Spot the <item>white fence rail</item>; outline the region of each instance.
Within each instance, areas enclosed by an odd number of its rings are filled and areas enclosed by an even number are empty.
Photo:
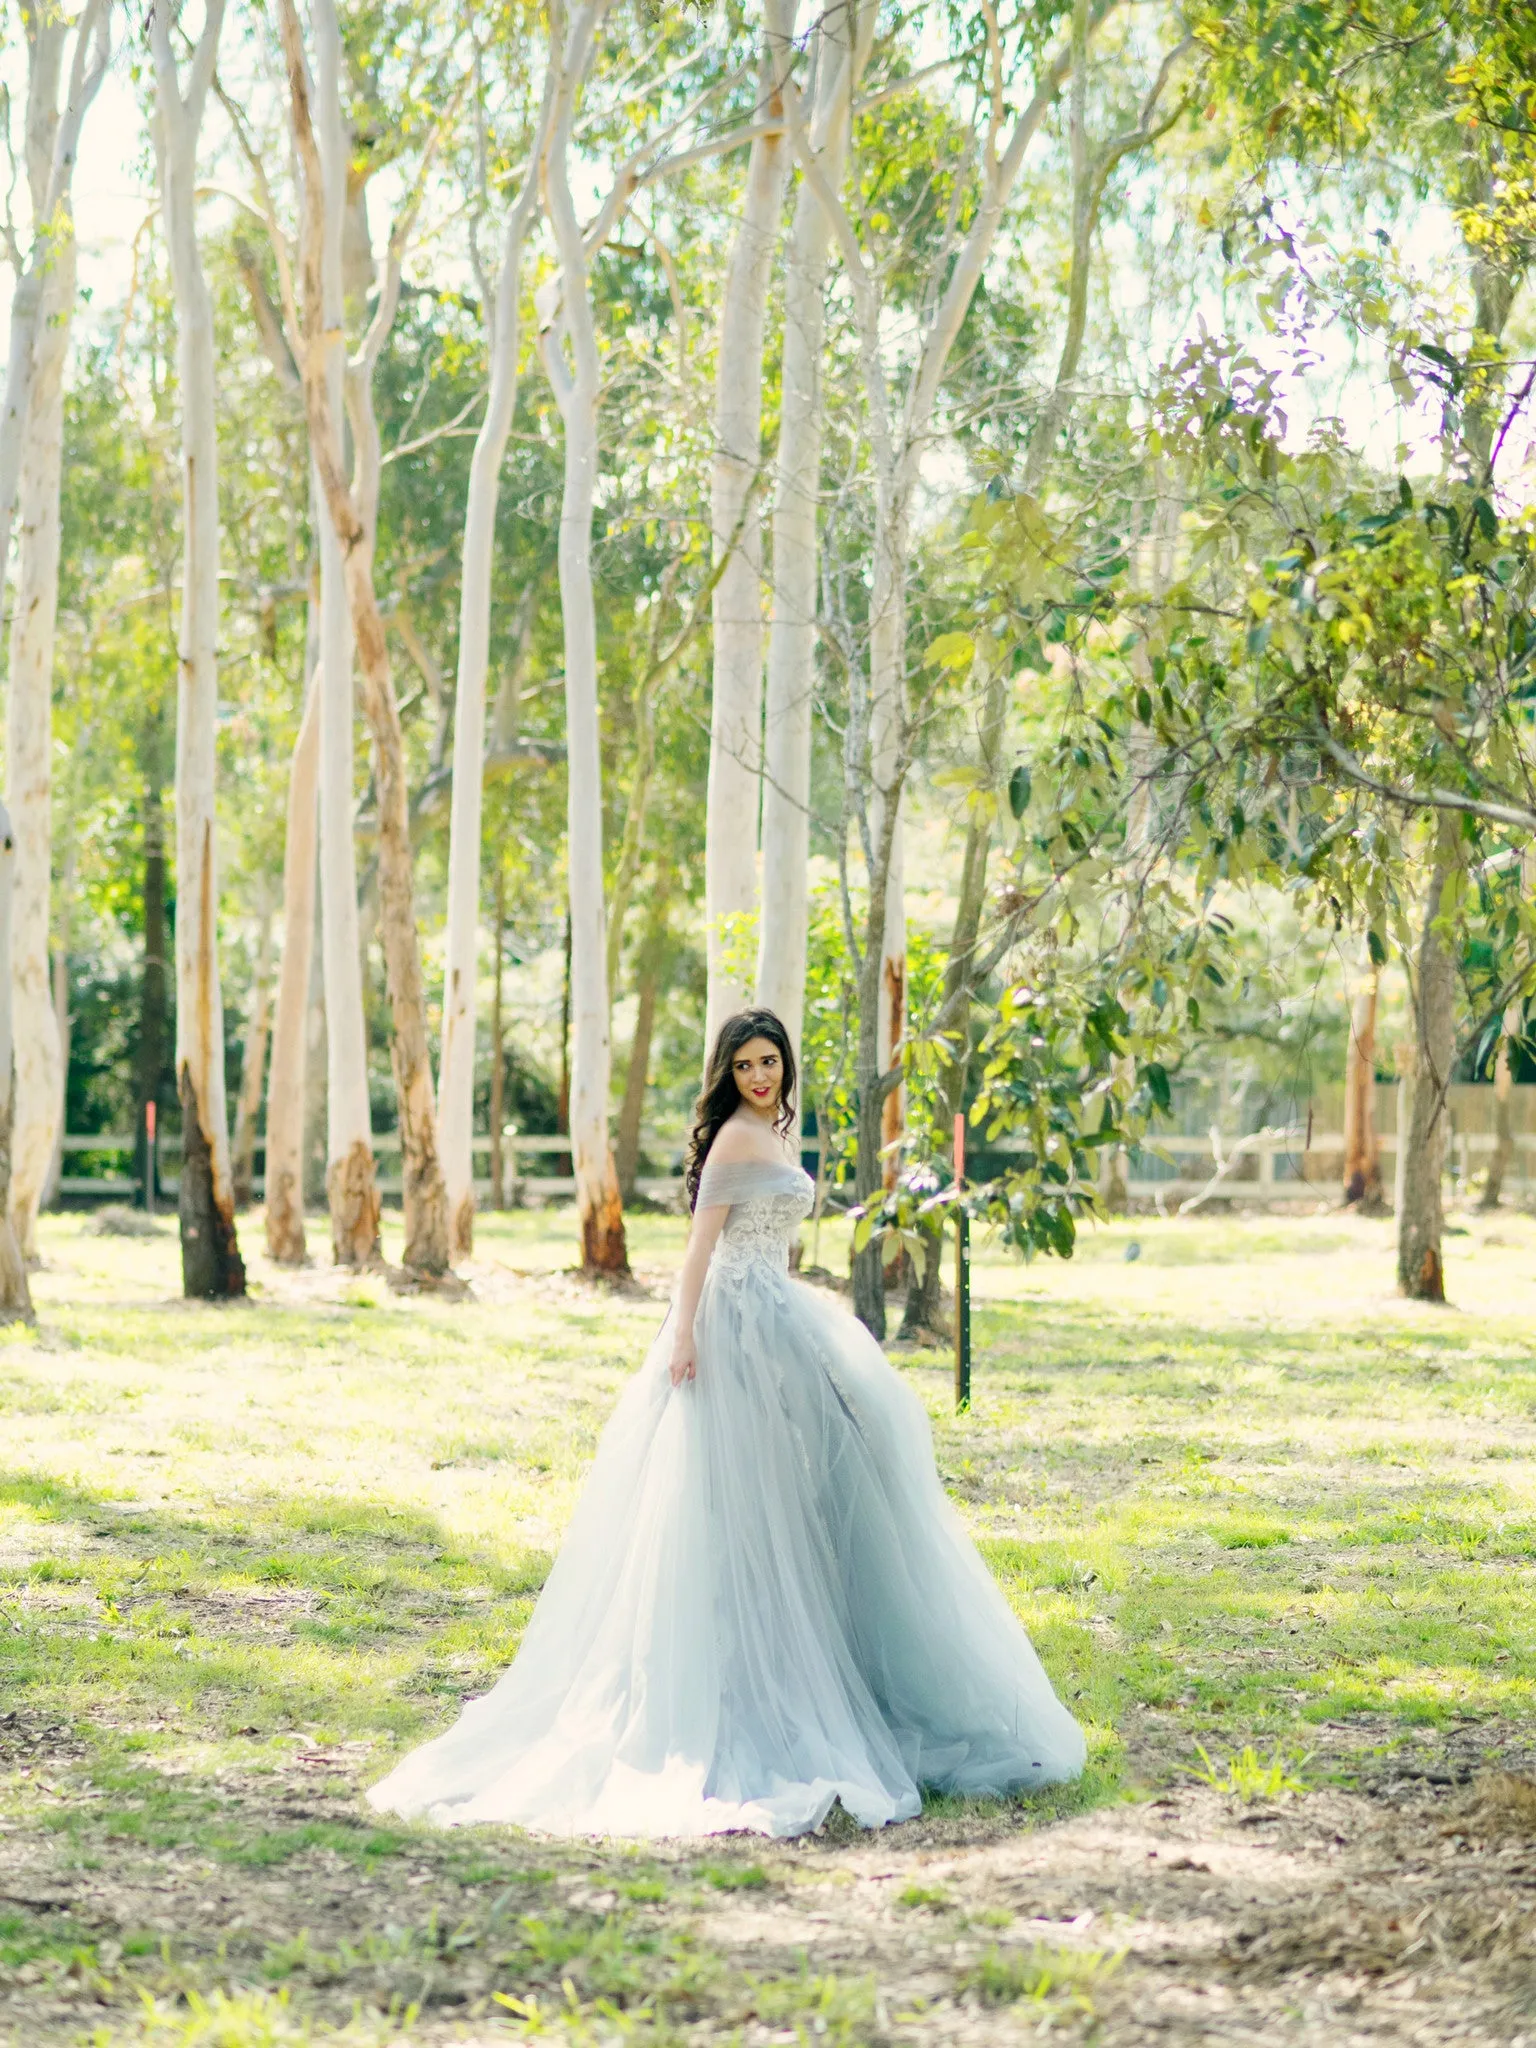
[[[1241,1205],[1315,1201],[1338,1188],[1342,1178],[1343,1137],[1315,1130],[1308,1143],[1301,1133],[1266,1133],[1243,1138],[1244,1156],[1222,1180],[1212,1199]],[[1219,1170],[1210,1135],[1163,1133],[1150,1137],[1134,1156],[1126,1187],[1131,1199],[1176,1204],[1205,1188]],[[566,1135],[516,1133],[503,1138],[507,1199],[530,1194],[547,1200],[574,1192],[571,1172],[530,1172],[534,1162],[569,1161],[570,1141]],[[1464,1189],[1482,1173],[1498,1142],[1491,1133],[1453,1128],[1447,1165],[1452,1182]],[[62,1194],[108,1199],[137,1198],[141,1185],[138,1175],[64,1175],[59,1183]],[[1511,1191],[1536,1189],[1536,1132],[1516,1131],[1508,1184]],[[132,1135],[67,1135],[61,1143],[65,1154],[93,1153],[132,1158],[136,1145]],[[180,1137],[170,1133],[157,1140],[156,1187],[164,1198],[175,1200],[178,1182],[164,1168],[180,1156]],[[654,1158],[681,1154],[682,1132],[647,1133],[641,1149]],[[1378,1137],[1384,1180],[1390,1190],[1398,1140],[1387,1130]],[[678,1190],[674,1176],[641,1179],[641,1191],[660,1199]],[[385,1132],[373,1140],[380,1162],[399,1156],[399,1135]],[[398,1174],[380,1173],[380,1194],[398,1196],[402,1185]],[[488,1161],[492,1140],[485,1134],[471,1140],[475,1155]],[[1022,1141],[1004,1140],[980,1150],[1003,1154],[1021,1149]],[[1239,1136],[1222,1133],[1221,1158],[1229,1158]],[[476,1178],[476,1195],[483,1199],[492,1193],[488,1174]],[[819,1139],[803,1138],[801,1151],[809,1158],[820,1153]],[[1112,1162],[1107,1152],[1101,1157],[1101,1172],[1107,1179]],[[258,1200],[265,1192],[260,1172],[254,1184]],[[1151,1174],[1143,1169],[1154,1161],[1165,1170]]]

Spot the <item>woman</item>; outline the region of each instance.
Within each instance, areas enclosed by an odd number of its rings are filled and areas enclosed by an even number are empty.
[[[794,1055],[781,1022],[755,1008],[726,1020],[711,1054],[686,1166],[693,1221],[673,1311],[606,1428],[585,1490],[512,1668],[443,1735],[406,1758],[370,1796],[375,1807],[448,1825],[503,1821],[551,1832],[656,1837],[750,1830],[782,1838],[819,1827],[835,1800],[868,1828],[917,1815],[922,1785],[981,1794],[1069,1779],[1081,1771],[1085,1743],[940,1488],[925,1412],[860,1324],[788,1275],[788,1247],[812,1202],[812,1184],[785,1148],[793,1126]]]

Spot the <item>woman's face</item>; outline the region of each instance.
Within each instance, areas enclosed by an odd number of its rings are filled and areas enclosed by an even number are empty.
[[[737,1051],[733,1060],[733,1072],[739,1092],[747,1105],[760,1114],[769,1115],[777,1109],[782,1088],[783,1070],[781,1056],[773,1041],[758,1035],[746,1041]]]

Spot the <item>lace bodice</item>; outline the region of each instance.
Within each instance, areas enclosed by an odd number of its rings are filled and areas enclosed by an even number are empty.
[[[802,1170],[786,1161],[782,1165],[756,1162],[725,1166],[706,1165],[699,1196],[699,1207],[728,1206],[730,1211],[713,1255],[712,1270],[723,1277],[740,1277],[753,1268],[765,1266],[778,1273],[787,1271],[789,1248],[798,1226],[814,1204],[814,1184]]]

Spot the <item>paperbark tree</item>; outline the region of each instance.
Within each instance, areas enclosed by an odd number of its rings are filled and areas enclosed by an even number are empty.
[[[713,594],[713,663],[705,850],[707,980],[705,1044],[710,1046],[725,1016],[752,1000],[749,979],[735,966],[732,923],[756,909],[764,645],[762,531],[759,503],[764,338],[770,277],[777,249],[790,151],[783,131],[757,137],[750,150],[741,216],[727,269],[720,319],[716,372],[715,441],[711,483],[711,522],[717,578]],[[781,73],[790,53],[793,6],[770,25],[760,66],[762,112],[782,121]]]
[[[833,224],[815,184],[801,179],[785,256],[784,321],[780,376],[780,423],[775,462],[772,532],[772,586],[763,741],[762,886],[755,999],[777,1013],[798,1050],[803,1019],[806,963],[811,752],[819,569],[818,537],[824,418],[823,370],[826,284]],[[873,30],[873,7],[833,0],[814,29],[815,88],[806,117],[807,145],[831,191],[841,188],[850,133],[852,101]]]
[[[13,511],[20,508],[20,548],[11,638],[6,720],[6,792],[16,841],[11,974],[15,1041],[15,1075],[8,1211],[24,1258],[35,1257],[35,1219],[60,1132],[63,1091],[62,1053],[49,974],[53,658],[58,596],[64,372],[76,293],[76,246],[72,207],[72,182],[82,124],[111,54],[106,0],[92,0],[76,25],[50,8],[26,8],[22,14],[27,60],[24,156],[32,219],[32,243],[24,265],[11,244],[18,276],[13,299],[4,411],[0,421],[0,588],[5,580]],[[60,81],[73,37],[64,109],[59,108]]]
[[[14,1103],[14,1036],[12,1014],[11,942],[16,848],[8,810],[0,803],[0,1323],[33,1318],[26,1268],[9,1219],[8,1199],[11,1168],[12,1115]]]
[[[1448,1096],[1455,1045],[1456,967],[1449,926],[1452,913],[1448,896],[1459,867],[1460,824],[1454,813],[1440,812],[1435,823],[1432,867],[1426,896],[1412,992],[1413,1041],[1406,1076],[1406,1118],[1400,1118],[1397,1233],[1397,1272],[1399,1292],[1411,1298],[1436,1302],[1444,1300],[1442,1185],[1448,1133]]]
[[[1343,1202],[1358,1206],[1363,1213],[1378,1213],[1382,1204],[1381,1173],[1375,1119],[1376,1024],[1378,1000],[1378,969],[1370,959],[1353,995],[1345,1068]]]
[[[218,954],[215,786],[218,696],[219,524],[213,307],[201,261],[196,225],[197,147],[223,20],[224,0],[209,0],[184,89],[174,48],[171,0],[151,0],[150,33],[156,84],[156,141],[161,197],[177,316],[183,479],[183,568],[179,629],[176,779],[177,869],[177,1077],[183,1119],[179,1208],[184,1292],[189,1296],[243,1296],[246,1276],[237,1243],[224,1070],[224,1037]]]
[[[315,905],[322,673],[318,666],[312,674],[291,762],[285,840],[282,955],[275,1012],[267,1111],[265,1221],[267,1253],[277,1264],[300,1265],[306,1257],[304,1222],[304,1145],[306,1096],[307,1014],[312,962]]]
[[[442,1050],[438,1095],[438,1119],[453,1258],[468,1258],[472,1254],[474,1206],[472,1144],[483,780],[493,558],[500,474],[517,402],[523,249],[538,200],[538,177],[553,100],[547,81],[532,161],[506,225],[494,299],[486,306],[485,325],[491,376],[486,415],[477,436],[471,465],[462,550],[458,671],[455,704]]]
[[[359,443],[357,488],[345,474],[333,363],[341,357],[341,331],[327,319],[329,273],[337,267],[327,243],[342,165],[323,162],[312,111],[315,97],[293,0],[280,0],[279,19],[287,73],[292,129],[301,172],[302,369],[311,446],[330,526],[339,545],[364,709],[373,739],[377,796],[381,925],[392,1026],[392,1054],[399,1110],[407,1268],[430,1275],[442,1274],[448,1265],[447,1204],[438,1154],[419,937],[415,918],[409,810],[401,729],[385,630],[373,583],[373,534],[364,510],[368,465],[378,454]],[[333,0],[317,0],[313,9],[322,116],[333,159],[340,122],[340,38]],[[384,295],[399,288],[398,250],[395,246],[374,321],[386,332],[394,314]],[[335,944],[326,904],[325,944]],[[329,649],[321,658],[330,673]],[[354,433],[361,421],[353,408]]]
[[[567,862],[569,879],[571,1043],[569,1118],[584,1270],[614,1274],[629,1270],[622,1204],[608,1124],[611,1054],[602,842],[602,791],[591,535],[599,452],[597,423],[600,377],[586,244],[571,195],[569,165],[575,109],[607,0],[567,8],[552,0],[550,18],[553,119],[541,157],[541,182],[558,259],[558,301],[546,290],[540,303],[540,352],[564,425],[564,478],[558,550],[565,661],[568,764]]]

